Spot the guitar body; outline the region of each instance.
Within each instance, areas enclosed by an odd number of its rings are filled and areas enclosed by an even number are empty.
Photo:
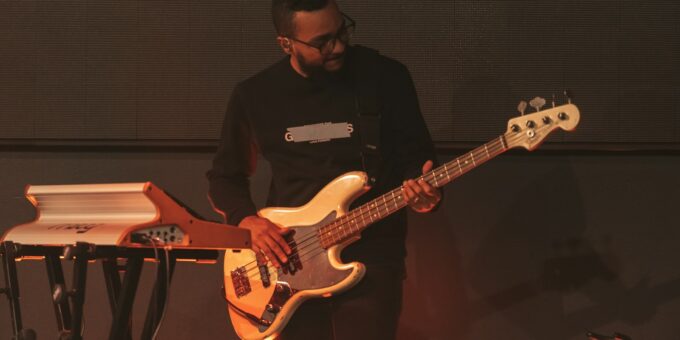
[[[226,250],[224,262],[224,277],[226,297],[229,303],[228,308],[232,323],[237,334],[243,339],[272,339],[281,332],[297,308],[309,298],[328,297],[349,289],[361,280],[365,272],[365,266],[359,262],[341,263],[340,255],[343,248],[360,237],[357,236],[337,245],[324,249],[318,242],[318,228],[347,213],[350,205],[354,200],[369,189],[365,172],[348,172],[337,178],[324,187],[312,200],[303,206],[291,208],[266,208],[259,211],[259,215],[282,227],[294,229],[295,233],[288,238],[297,246],[299,256],[291,256],[289,260],[289,271],[276,271],[274,267],[266,267],[266,262],[252,250]],[[267,270],[269,277],[263,277],[262,270]]]

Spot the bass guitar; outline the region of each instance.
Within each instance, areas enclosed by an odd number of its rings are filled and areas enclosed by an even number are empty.
[[[340,255],[343,248],[359,239],[361,231],[373,223],[407,206],[401,187],[384,194],[350,211],[349,207],[354,200],[370,189],[365,172],[355,171],[344,174],[330,182],[306,205],[290,208],[272,207],[259,210],[259,215],[282,227],[295,229],[288,238],[292,251],[288,261],[278,270],[262,255],[251,250],[227,250],[224,259],[224,288],[231,320],[237,334],[243,339],[273,339],[281,332],[298,307],[307,299],[330,297],[351,288],[361,280],[365,272],[365,266],[360,262],[342,263]],[[570,103],[540,111],[540,105],[536,106],[537,112],[520,116],[509,120],[507,131],[495,139],[419,177],[435,187],[441,187],[511,148],[522,147],[530,151],[538,147],[549,134],[558,128],[569,131],[576,127],[580,118],[579,109]]]

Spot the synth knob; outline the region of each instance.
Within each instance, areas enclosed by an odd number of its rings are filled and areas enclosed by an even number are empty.
[[[529,128],[533,128],[535,127],[535,123],[531,120],[530,120],[526,122],[526,126]]]
[[[557,113],[559,114],[557,115],[560,120],[566,120],[568,117],[566,113],[564,112],[559,112],[561,113]]]

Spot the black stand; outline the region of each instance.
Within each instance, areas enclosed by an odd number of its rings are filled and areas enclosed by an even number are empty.
[[[60,340],[82,340],[81,335],[88,261],[101,259],[104,271],[104,276],[113,320],[109,334],[109,340],[131,340],[131,318],[132,308],[139,281],[144,259],[158,259],[158,273],[147,312],[141,339],[151,339],[160,322],[165,305],[165,299],[177,259],[203,260],[215,261],[218,257],[217,250],[173,249],[166,252],[161,247],[156,251],[149,248],[129,248],[110,246],[97,246],[87,243],[78,243],[74,246],[61,247],[47,246],[21,245],[8,241],[0,243],[0,249],[5,277],[5,288],[0,291],[9,298],[14,338],[18,340],[28,340],[35,339],[35,332],[23,328],[20,311],[18,278],[15,259],[26,256],[33,257],[44,257],[47,268],[48,278],[53,300]],[[67,291],[59,256],[63,254],[65,260],[74,260],[72,285],[73,289]],[[125,273],[121,284],[120,272]],[[123,260],[125,264],[119,265],[118,260]]]
[[[9,301],[11,320],[12,318],[13,339],[20,340],[32,340],[36,338],[35,332],[30,329],[23,329],[21,315],[20,305],[19,301],[20,297],[16,266],[16,259],[19,255],[20,247],[11,242],[4,242],[0,244],[0,254],[4,260],[2,261],[5,280],[5,288],[0,289],[0,293],[4,293],[7,297]]]
[[[54,292],[57,287],[65,287],[65,281],[59,255],[55,254],[49,254],[45,256],[45,261],[51,293]],[[54,303],[54,309],[57,320],[57,325],[59,333],[61,333],[66,330],[71,326],[71,311],[67,300],[66,299]]]
[[[164,253],[159,254],[159,269],[152,295],[150,300],[144,327],[142,332],[141,339],[152,339],[157,326],[162,318],[162,314],[165,308],[167,292],[171,280],[173,275],[176,262],[176,259],[170,254],[170,258],[166,258],[166,254]]]

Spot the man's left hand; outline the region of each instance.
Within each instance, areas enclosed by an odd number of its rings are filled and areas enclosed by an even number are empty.
[[[418,180],[409,179],[403,182],[402,191],[409,206],[415,211],[421,213],[429,212],[438,204],[441,199],[441,193],[439,189],[432,186],[426,181],[422,179]],[[422,173],[424,174],[432,170],[433,163],[430,159],[423,164]]]

